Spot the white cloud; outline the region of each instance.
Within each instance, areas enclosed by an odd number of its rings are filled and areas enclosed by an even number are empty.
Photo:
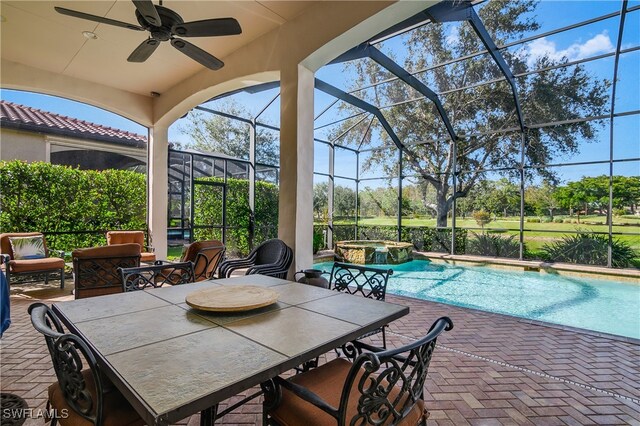
[[[614,47],[606,30],[583,43],[574,43],[565,49],[558,50],[556,43],[543,37],[535,40],[523,48],[520,52],[526,60],[530,67],[540,58],[546,56],[553,60],[560,60],[565,57],[570,61],[577,60],[603,53],[612,51]]]

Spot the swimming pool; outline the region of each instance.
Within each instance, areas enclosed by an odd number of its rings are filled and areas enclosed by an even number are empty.
[[[395,270],[386,288],[388,293],[520,317],[640,339],[640,285],[632,283],[530,272],[498,269],[489,267],[448,265],[422,260],[415,260],[397,265],[375,265],[379,268]],[[314,264],[315,268],[330,272],[333,262]]]

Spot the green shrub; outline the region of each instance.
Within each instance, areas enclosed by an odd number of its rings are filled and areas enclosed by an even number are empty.
[[[520,252],[520,245],[519,241],[515,239],[516,235],[512,235],[505,237],[494,234],[477,234],[472,231],[472,238],[469,239],[467,246],[467,253],[469,254],[485,256],[517,258]]]
[[[625,215],[626,213],[625,209],[623,208],[616,208],[618,209],[613,209],[613,215],[616,216],[621,217]]]
[[[48,246],[53,249],[68,251],[78,248],[107,244],[103,232],[107,230],[146,230],[146,176],[140,173],[123,170],[109,170],[103,171],[83,170],[41,162],[29,163],[17,160],[0,163],[0,232],[45,232]],[[55,233],[74,231],[78,233],[61,235]]]
[[[533,217],[531,218],[526,218],[526,222],[531,223],[541,223],[540,218],[537,218]]]
[[[554,218],[553,222],[556,223],[563,223],[565,220],[561,218]]]
[[[540,220],[541,223],[551,223],[552,221],[553,220],[549,217],[545,217]]]
[[[313,239],[313,254],[316,254],[320,249],[324,248],[324,237],[322,231],[317,232],[314,228]]]
[[[565,262],[592,265],[607,265],[608,249],[609,240],[607,236],[603,235],[586,232],[581,232],[574,235],[568,235],[562,238],[562,240],[549,244],[544,244],[543,249],[546,260],[557,262]],[[629,244],[623,241],[616,239],[612,239],[612,266],[618,268],[624,268],[634,266],[635,253]]]
[[[447,228],[413,227],[402,227],[402,242],[412,242],[417,250],[428,252],[440,252],[451,253],[451,229]],[[467,241],[467,229],[456,229],[455,238],[455,253],[465,253]]]
[[[479,210],[481,211],[473,211],[472,215],[477,224],[478,224],[483,230],[485,225],[491,222],[492,220],[490,213],[487,212],[483,210]]]

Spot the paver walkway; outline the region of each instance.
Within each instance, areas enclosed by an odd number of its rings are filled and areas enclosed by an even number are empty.
[[[522,320],[516,318],[407,298],[388,296],[389,301],[410,306],[411,314],[393,323],[388,334],[389,346],[398,346],[424,335],[433,321],[441,315],[447,315],[453,319],[455,328],[440,339],[431,365],[425,396],[431,414],[429,425],[501,425],[518,424],[551,425],[623,424],[640,425],[640,342]],[[38,300],[49,303],[70,298],[69,291],[48,290],[12,294],[11,302],[13,323],[0,342],[0,390],[21,395],[35,411],[44,409],[46,402],[46,389],[55,378],[43,339],[32,327],[26,311],[28,305]],[[261,425],[261,401],[255,400],[223,418],[221,424],[248,425]],[[200,420],[196,414],[180,424],[198,425]],[[26,421],[25,425],[45,424],[42,419]]]

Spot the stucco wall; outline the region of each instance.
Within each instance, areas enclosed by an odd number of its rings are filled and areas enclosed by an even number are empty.
[[[8,161],[18,159],[24,160],[28,162],[41,161],[46,161],[46,149],[45,136],[42,134],[31,133],[13,130],[13,129],[0,128],[0,160]]]

